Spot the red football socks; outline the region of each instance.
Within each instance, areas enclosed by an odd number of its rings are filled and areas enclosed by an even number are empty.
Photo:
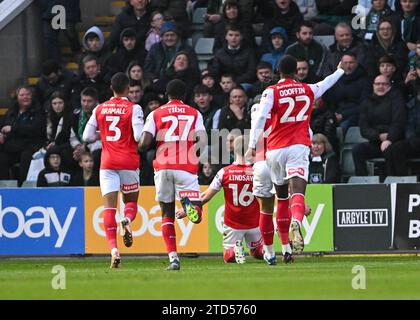
[[[168,254],[171,252],[175,252],[177,251],[176,246],[176,236],[174,222],[174,218],[163,218],[161,227],[162,231],[162,235],[166,246],[166,250]]]
[[[305,211],[304,194],[296,193],[291,196],[291,211],[293,219],[297,219],[301,224],[305,213]]]
[[[282,245],[286,245],[289,244],[289,226],[290,228],[291,217],[289,209],[289,200],[288,198],[286,199],[278,199],[277,204],[277,209],[276,218],[277,226],[280,237],[280,238]]]
[[[117,248],[117,238],[116,240],[117,224],[115,219],[116,209],[117,208],[106,208],[104,211],[104,222],[106,237],[109,244],[110,249]]]
[[[129,202],[125,204],[124,211],[124,216],[130,219],[131,222],[133,222],[136,217],[137,211],[137,203],[135,202]]]
[[[271,214],[262,212],[260,212],[259,222],[259,226],[263,241],[264,245],[271,245],[273,244],[274,232],[274,226],[272,212]]]
[[[262,259],[263,257],[263,246],[261,245],[257,247],[250,250],[250,255],[257,259]]]
[[[232,248],[228,248],[230,249],[224,249],[223,254],[225,264],[226,263],[231,263],[236,262],[235,257],[234,249]]]

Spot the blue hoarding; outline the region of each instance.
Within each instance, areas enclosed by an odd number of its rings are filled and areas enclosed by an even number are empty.
[[[40,189],[0,189],[0,255],[33,255],[56,254],[85,254],[84,205],[84,188],[42,188]]]

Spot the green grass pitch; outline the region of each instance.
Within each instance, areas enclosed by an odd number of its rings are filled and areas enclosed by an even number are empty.
[[[0,299],[227,299],[420,299],[420,256],[349,257],[325,256],[321,257],[307,256],[297,258],[293,265],[285,265],[269,266],[248,256],[246,264],[224,264],[221,257],[181,258],[181,271],[166,271],[167,259],[158,257],[123,257],[122,268],[117,270],[109,270],[109,257],[84,258],[0,259]],[[363,266],[366,271],[366,289],[355,290],[352,286],[353,277],[362,275],[352,273],[353,267],[358,265]],[[55,265],[62,265],[65,269],[65,290],[54,290],[52,286],[53,278],[58,275],[51,272]]]

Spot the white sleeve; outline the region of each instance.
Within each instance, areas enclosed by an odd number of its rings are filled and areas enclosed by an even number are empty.
[[[156,125],[154,119],[154,111],[150,113],[147,118],[145,124],[143,128],[143,132],[147,132],[151,133],[153,137],[156,135]]]
[[[314,94],[314,100],[316,100],[319,98],[329,89],[337,82],[344,73],[343,69],[339,68],[332,74],[327,77],[323,80],[315,84],[309,84],[309,86],[312,90]]]
[[[218,127],[220,115],[221,109],[218,109],[215,113],[213,117],[213,122],[212,129],[217,129]]]
[[[93,111],[91,116],[84,130],[82,139],[87,142],[94,142],[96,139],[97,141],[97,136],[96,132],[98,127],[96,116],[96,114],[97,106]]]
[[[272,88],[268,88],[263,92],[262,97],[260,101],[259,107],[257,108],[255,112],[251,113],[252,120],[251,123],[251,127],[249,144],[249,148],[255,148],[259,137],[261,134],[263,132],[266,120],[273,107],[274,99],[274,93]]]
[[[196,133],[198,131],[205,131],[205,127],[204,126],[202,114],[199,112],[197,112],[197,119],[195,125],[195,129]]]
[[[211,183],[209,187],[214,190],[219,191],[222,187],[222,181],[224,173],[224,169],[223,168],[219,170]]]
[[[134,136],[135,142],[139,142],[144,125],[144,118],[142,108],[138,105],[134,105],[133,107],[132,120],[132,125]]]

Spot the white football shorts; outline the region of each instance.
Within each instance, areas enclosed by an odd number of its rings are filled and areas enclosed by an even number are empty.
[[[253,166],[253,195],[257,197],[266,198],[271,198],[275,193],[274,185],[271,180],[270,173],[269,169],[265,161],[257,161]]]
[[[250,229],[234,229],[225,225],[223,227],[223,245],[224,249],[228,249],[234,247],[237,240],[241,241],[244,239],[249,249],[253,249],[263,244],[261,233],[259,227],[254,228]]]
[[[111,192],[116,192],[120,191],[125,194],[139,191],[140,180],[139,173],[139,169],[135,170],[117,170],[101,169],[99,176],[101,192],[103,196]]]
[[[154,178],[156,190],[156,201],[167,203],[175,202],[175,199],[179,199],[186,196],[192,201],[201,201],[200,188],[198,182],[198,176],[189,172],[183,170],[163,169],[164,170],[155,171]]]
[[[298,177],[308,181],[309,159],[310,148],[306,145],[299,144],[293,145],[283,148],[267,151],[266,156],[266,161],[269,168],[272,182],[277,185],[283,185],[287,183],[287,180],[293,177]]]

